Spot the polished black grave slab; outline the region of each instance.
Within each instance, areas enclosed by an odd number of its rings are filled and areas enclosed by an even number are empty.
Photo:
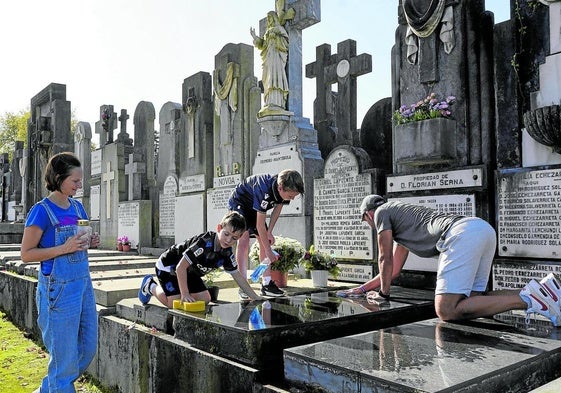
[[[561,373],[561,342],[557,340],[557,329],[550,324],[548,329],[533,321],[523,330],[489,319],[480,319],[461,324],[441,322],[438,318],[337,339],[286,349],[284,353],[285,378],[290,384],[312,387],[321,387],[327,392],[470,392],[526,392],[558,377]]]
[[[191,313],[175,310],[170,310],[174,317],[173,327],[175,332],[175,337],[203,350],[223,356],[263,370],[275,369],[282,377],[282,349],[290,347],[334,338],[434,317],[434,296],[432,291],[400,288],[392,288],[392,300],[381,304],[370,304],[364,299],[344,299],[335,297],[333,293],[318,293],[271,299],[267,301],[258,301],[246,303],[233,303],[208,306],[204,313]]]

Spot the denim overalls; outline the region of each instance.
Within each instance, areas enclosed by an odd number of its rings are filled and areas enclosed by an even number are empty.
[[[38,309],[38,325],[42,332],[43,342],[50,355],[47,376],[42,380],[41,393],[75,392],[73,383],[86,369],[95,355],[97,346],[97,329],[98,323],[94,293],[89,271],[88,255],[86,251],[78,251],[74,253],[63,255],[55,258],[51,275],[45,275],[39,271],[39,281],[36,294],[36,301]],[[76,226],[62,226],[51,209],[45,201],[38,202],[44,207],[55,230],[55,246],[64,244],[67,238],[76,234]],[[78,218],[82,216],[76,202],[70,197],[71,204],[76,211]]]

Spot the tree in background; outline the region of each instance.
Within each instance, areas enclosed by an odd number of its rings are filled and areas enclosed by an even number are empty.
[[[15,141],[18,140],[24,141],[26,145],[27,133],[27,122],[30,117],[30,110],[21,110],[17,113],[5,112],[0,118],[0,153],[8,153],[10,161],[12,160],[15,149]]]
[[[30,116],[30,110],[20,110],[18,113],[6,112],[0,117],[0,153],[8,153],[11,162],[15,148],[15,140],[24,141],[24,146],[27,147],[27,123]],[[72,111],[71,118],[71,132],[73,136],[78,124],[74,111]],[[91,150],[93,151],[98,147],[92,142]]]

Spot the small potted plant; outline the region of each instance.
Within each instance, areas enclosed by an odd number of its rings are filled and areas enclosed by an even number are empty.
[[[313,286],[316,287],[326,287],[328,278],[329,275],[336,279],[340,272],[340,268],[338,267],[337,260],[332,255],[316,250],[313,244],[312,244],[309,249],[302,258],[305,270],[311,274]]]
[[[305,251],[304,247],[302,245],[298,240],[286,237],[276,236],[275,241],[271,248],[279,254],[278,260],[270,264],[271,277],[279,287],[286,287],[288,272],[299,266],[300,261]],[[259,243],[256,241],[251,247],[249,255],[250,261],[255,265],[259,264]]]
[[[123,235],[117,238],[117,246],[119,251],[123,251],[127,252],[130,251],[131,247],[131,243],[128,237],[129,236]]]

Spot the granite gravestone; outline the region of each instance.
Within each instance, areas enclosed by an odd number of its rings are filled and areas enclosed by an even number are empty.
[[[134,144],[133,149],[135,158],[133,162],[139,162],[144,163],[145,168],[144,172],[140,174],[141,194],[139,198],[134,199],[148,200],[152,200],[154,205],[157,206],[158,189],[156,185],[155,159],[156,153],[154,120],[155,122],[155,110],[153,104],[142,100],[136,107],[133,118],[134,128]]]
[[[324,170],[324,178],[314,179],[314,242],[315,248],[335,256],[339,261],[341,272],[339,278],[352,281],[366,282],[373,277],[371,261],[376,259],[376,255],[372,230],[362,225],[359,207],[364,196],[374,193],[381,193],[379,186],[382,182],[380,172],[376,170],[368,170],[371,164],[368,157],[357,156],[356,149],[348,146],[339,146],[330,153],[326,160]],[[360,263],[361,259],[368,264]]]
[[[85,122],[78,122],[74,136],[74,151],[81,163],[83,172],[82,188],[78,190],[75,197],[81,201],[89,217],[90,215],[90,196],[91,186],[90,182],[91,176],[91,140],[92,136],[90,123]]]
[[[215,69],[213,73],[213,88],[214,108],[213,115],[214,137],[214,175],[212,185],[207,191],[207,208],[206,217],[208,230],[214,229],[228,210],[227,201],[232,190],[241,180],[251,175],[252,167],[257,151],[260,128],[257,123],[257,113],[259,109],[261,99],[257,80],[254,75],[253,52],[253,47],[243,44],[226,44],[215,57]]]
[[[185,79],[182,88],[183,118],[177,126],[181,128],[179,135],[179,192],[175,205],[175,214],[176,220],[175,229],[177,242],[205,231],[206,226],[204,213],[206,210],[204,194],[207,186],[212,179],[213,168],[212,153],[212,114],[211,79],[210,74],[202,71]]]
[[[102,149],[97,149],[91,152],[91,164],[90,170],[91,176],[89,180],[90,186],[90,220],[100,220],[100,205],[101,187],[102,165]]]
[[[357,77],[372,71],[372,60],[369,54],[356,55],[356,41],[349,39],[337,44],[338,53],[331,55],[330,45],[325,44],[316,48],[316,62],[306,65],[306,76],[310,78],[317,77],[316,84],[317,97],[314,107],[314,124],[318,132],[329,135],[330,131],[334,131],[334,140],[328,142],[323,137],[325,143],[332,142],[321,151],[325,157],[329,153],[331,148],[341,145],[354,145],[357,140]],[[332,83],[337,83],[338,87],[334,105],[330,105],[333,97],[331,87]],[[332,107],[336,108],[334,116],[329,113]]]
[[[102,151],[100,194],[100,230],[101,244],[103,248],[115,249],[118,236],[127,235],[123,233],[118,233],[118,220],[119,202],[126,199],[126,186],[124,168],[125,164],[124,147],[123,143],[108,143],[103,146]]]
[[[30,111],[31,116],[28,122],[27,145],[29,151],[34,153],[28,155],[24,180],[26,194],[24,201],[23,211],[27,212],[34,203],[46,196],[48,192],[44,186],[44,169],[50,157],[56,153],[73,150],[73,142],[70,130],[71,124],[71,104],[66,99],[66,85],[51,83],[31,99]]]
[[[443,152],[431,150],[427,153],[421,150],[413,157],[402,157],[399,148],[411,144],[406,140],[400,140],[400,136],[411,137],[411,132],[398,133],[396,129],[403,126],[394,126],[394,160],[394,174],[428,172],[432,170],[476,165],[492,162],[492,144],[493,115],[489,109],[494,107],[493,90],[488,74],[493,67],[488,53],[493,43],[492,34],[481,34],[492,31],[492,15],[485,13],[481,2],[441,2],[438,8],[435,2],[405,0],[399,10],[399,26],[396,33],[396,44],[392,50],[393,68],[392,98],[394,111],[403,105],[411,106],[434,92],[439,99],[454,95],[457,100],[452,109],[453,120],[442,130],[433,130],[433,123],[425,123],[432,132],[425,146],[442,146]],[[434,163],[434,156],[438,157],[438,168]]]

